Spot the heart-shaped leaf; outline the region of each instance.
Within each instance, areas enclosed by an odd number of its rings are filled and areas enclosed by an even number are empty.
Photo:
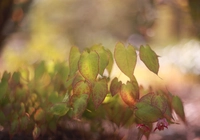
[[[82,94],[88,94],[89,96],[90,92],[90,88],[87,82],[85,81],[81,81],[79,82],[74,86],[73,90],[73,94],[77,94],[75,95]]]
[[[116,77],[112,80],[110,87],[110,91],[112,96],[117,95],[115,94],[120,94],[120,93],[122,82],[117,80],[119,79]]]
[[[156,74],[158,74],[159,66],[158,55],[150,48],[151,47],[147,45],[145,46],[141,46],[139,50],[139,54],[140,58],[142,61],[146,66],[149,70]]]
[[[136,104],[136,108],[135,113],[136,117],[140,119],[142,122],[151,123],[158,121],[161,118],[163,118],[162,112],[156,107],[155,107],[144,102],[139,102]]]
[[[121,88],[120,95],[122,99],[126,104],[130,106],[134,106],[136,102],[139,98],[139,94],[138,91],[133,85],[130,81],[126,81],[128,82],[126,84],[122,84]]]
[[[166,110],[168,105],[167,102],[166,97],[165,99],[164,95],[158,93],[154,93],[151,101],[151,105],[155,106],[156,107],[161,110],[162,113],[165,113]]]
[[[154,93],[149,93],[141,97],[139,101],[144,103],[151,104],[152,98],[154,95]]]
[[[108,49],[106,50],[109,57],[109,62],[106,68],[107,69],[109,74],[111,73],[114,61],[113,59],[112,52]]]
[[[116,62],[118,67],[119,67],[121,71],[131,79],[132,79],[134,70],[135,68],[137,57],[136,52],[133,46],[129,45],[126,49],[122,43],[118,43],[115,47],[114,56]]]
[[[95,45],[90,49],[96,51],[99,56],[99,74],[103,76],[103,73],[109,62],[109,56],[107,52],[103,46],[99,45]]]
[[[101,105],[101,104],[105,98],[108,92],[108,86],[106,80],[102,79],[102,80],[95,82],[93,87],[92,90],[92,97],[94,104],[96,108],[100,105]]]
[[[81,56],[78,64],[79,70],[82,76],[87,80],[91,82],[93,82],[96,78],[98,74],[99,69],[98,65],[99,67],[99,58],[98,54],[94,51],[89,52],[89,53],[85,51],[81,54]]]
[[[76,47],[72,47],[70,51],[69,58],[69,64],[70,72],[70,76],[74,75],[77,70],[78,70],[78,62],[80,58],[80,54],[81,56],[79,49]]]
[[[72,104],[73,112],[74,117],[76,118],[80,117],[85,110],[87,106],[89,95],[87,94],[82,94],[78,95],[73,95],[71,100]]]

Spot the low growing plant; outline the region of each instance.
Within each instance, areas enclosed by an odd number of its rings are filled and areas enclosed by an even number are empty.
[[[77,47],[72,47],[69,56],[69,62],[58,62],[51,65],[43,61],[32,66],[22,69],[17,72],[11,73],[4,72],[1,79],[0,86],[0,124],[4,131],[8,131],[11,139],[17,134],[31,134],[35,140],[47,134],[52,135],[56,134],[58,128],[65,124],[65,120],[72,121],[72,120],[89,122],[90,126],[90,131],[95,134],[102,132],[101,124],[105,119],[119,127],[129,127],[135,125],[139,131],[137,139],[141,139],[143,135],[148,139],[151,133],[158,130],[160,131],[175,123],[172,113],[175,112],[185,124],[186,122],[183,106],[181,99],[167,91],[160,90],[150,91],[141,89],[134,75],[134,71],[137,60],[137,52],[131,44],[126,47],[121,43],[117,43],[115,47],[113,56],[110,50],[106,49],[101,45],[95,45],[80,52]],[[158,55],[147,45],[139,47],[139,57],[149,70],[158,75],[159,67]],[[129,79],[126,83],[122,83],[116,76],[112,80],[110,76],[112,70],[114,60],[119,68]],[[106,70],[108,74],[104,74]],[[155,127],[152,126],[156,123]]]

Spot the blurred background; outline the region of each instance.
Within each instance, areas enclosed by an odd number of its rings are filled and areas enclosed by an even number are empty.
[[[113,51],[116,43],[120,41],[126,45],[130,43],[137,49],[142,45],[149,44],[159,56],[160,66],[159,77],[148,71],[145,67],[139,60],[135,72],[136,77],[139,83],[147,87],[151,85],[155,87],[159,87],[166,88],[173,93],[179,95],[183,99],[186,115],[188,122],[188,126],[180,125],[176,125],[170,126],[169,130],[152,134],[152,139],[165,139],[160,136],[171,136],[175,135],[183,139],[200,139],[200,124],[199,120],[200,116],[198,109],[200,105],[200,36],[200,0],[128,0],[124,1],[118,0],[96,0],[94,1],[88,0],[2,0],[0,2],[0,73],[6,70],[11,72],[17,70],[21,67],[27,66],[41,60],[52,61],[67,61],[69,51],[71,46],[76,46],[83,50],[83,49],[99,43]],[[127,77],[121,73],[116,67],[114,67],[113,76],[118,76],[125,81]]]

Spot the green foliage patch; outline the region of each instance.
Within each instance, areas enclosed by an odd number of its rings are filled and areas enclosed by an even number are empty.
[[[56,132],[61,120],[85,120],[89,122],[94,131],[99,131],[99,126],[97,127],[94,122],[99,121],[107,120],[120,127],[127,127],[136,124],[139,130],[138,139],[143,135],[148,138],[153,129],[152,124],[156,122],[164,124],[163,127],[157,126],[155,129],[162,130],[175,121],[172,116],[173,109],[184,123],[186,123],[185,115],[183,108],[183,104],[180,98],[162,90],[151,92],[150,91],[146,94],[140,90],[138,82],[134,75],[134,71],[137,60],[137,52],[131,44],[126,47],[121,43],[119,43],[115,46],[114,55],[112,55],[111,51],[105,48],[101,45],[95,45],[81,52],[77,47],[72,47],[69,56],[69,62],[55,62],[53,67],[48,66],[46,62],[43,61],[35,64],[31,67],[12,73],[4,72],[1,78],[0,87],[0,125],[4,127],[5,130],[9,131],[10,136],[23,132],[32,133],[34,140],[47,133],[56,133]],[[140,59],[142,60],[149,70],[156,74],[158,74],[159,67],[158,56],[149,46],[141,46],[139,50]],[[130,78],[124,85],[117,77],[110,79],[110,75],[114,61],[122,72]],[[109,75],[103,75],[106,70]],[[49,69],[53,69],[53,71],[49,71]]]

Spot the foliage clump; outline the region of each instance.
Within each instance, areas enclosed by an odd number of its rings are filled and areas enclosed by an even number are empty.
[[[65,123],[66,120],[82,120],[90,122],[91,131],[98,132],[100,125],[104,119],[111,122],[119,127],[136,125],[139,130],[138,139],[145,135],[148,139],[151,132],[157,130],[162,130],[167,127],[175,121],[172,114],[173,110],[181,118],[183,122],[186,122],[182,102],[180,98],[166,91],[147,91],[144,93],[140,88],[134,75],[134,71],[137,60],[137,55],[136,51],[132,45],[125,47],[122,43],[118,43],[115,47],[113,56],[110,50],[106,49],[101,45],[95,45],[81,52],[77,47],[72,47],[69,56],[69,62],[57,62],[52,66],[43,61],[25,69],[20,70],[11,74],[6,72],[3,73],[0,84],[0,124],[5,130],[9,132],[11,139],[15,134],[22,133],[32,133],[34,140],[43,135],[50,134],[55,134],[60,126],[64,125],[59,122]],[[139,57],[149,70],[157,75],[159,70],[159,65],[158,56],[148,45],[139,47]],[[120,69],[129,79],[126,83],[122,83],[116,76],[112,80],[110,76],[114,60]],[[155,129],[152,124],[157,122]],[[108,75],[104,75],[105,71],[107,71]]]

